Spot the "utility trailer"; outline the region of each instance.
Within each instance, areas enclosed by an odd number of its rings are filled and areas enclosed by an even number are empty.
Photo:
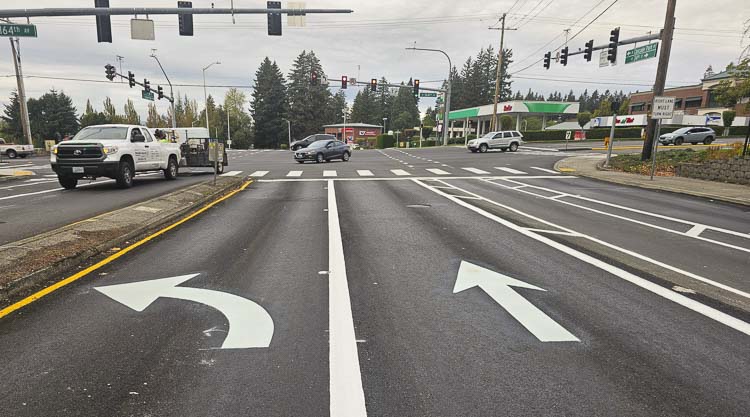
[[[182,157],[180,166],[193,167],[202,167],[215,168],[218,174],[224,173],[224,169],[228,164],[228,160],[225,146],[223,141],[211,138],[207,128],[161,128],[159,129],[151,129],[152,133],[160,140],[179,144]],[[216,164],[211,156],[213,146],[219,146],[219,160]]]

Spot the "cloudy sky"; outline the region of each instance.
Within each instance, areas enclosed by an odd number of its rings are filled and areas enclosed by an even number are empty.
[[[268,37],[265,15],[237,15],[233,25],[231,16],[195,16],[195,37],[179,37],[176,16],[152,16],[156,24],[156,41],[130,40],[130,16],[112,17],[114,43],[96,43],[95,17],[35,18],[31,21],[38,26],[39,38],[21,40],[28,97],[37,97],[53,87],[71,95],[80,113],[89,98],[99,111],[104,97],[111,96],[119,110],[130,97],[143,115],[148,103],[140,98],[140,91],[121,84],[105,82],[103,66],[107,63],[117,64],[116,55],[124,56],[123,71],[133,71],[139,80],[148,77],[153,85],[166,84],[155,61],[149,56],[154,48],[174,84],[187,84],[176,89],[202,102],[202,68],[214,61],[222,62],[206,71],[210,94],[223,96],[226,86],[242,86],[249,95],[256,69],[265,55],[276,61],[287,75],[295,57],[301,50],[315,50],[331,80],[344,74],[364,80],[383,77],[394,83],[418,77],[424,86],[438,86],[447,73],[447,60],[440,54],[404,50],[415,43],[419,47],[444,49],[457,67],[483,47],[499,45],[499,31],[487,30],[508,10],[508,25],[519,29],[505,34],[506,47],[514,51],[513,90],[550,92],[556,90],[648,90],[653,82],[657,59],[626,65],[622,64],[626,47],[620,47],[620,65],[599,69],[596,56],[589,64],[580,56],[571,57],[567,67],[554,64],[548,72],[538,63],[526,68],[565,42],[564,30],[570,28],[571,38],[614,0],[410,0],[307,0],[308,8],[350,8],[353,14],[307,16],[307,27],[289,28],[284,17],[284,36]],[[718,70],[737,58],[743,46],[742,29],[750,17],[750,0],[679,0],[677,6],[675,35],[667,83],[669,87],[697,83],[709,65]],[[657,31],[663,25],[666,0],[620,0],[585,30],[569,41],[570,51],[576,51],[592,38],[597,45],[607,43],[610,29],[621,26],[621,39]],[[5,104],[16,87],[9,42],[3,39],[0,44],[0,97],[0,104]],[[94,0],[3,0],[1,8],[92,7]],[[111,7],[175,7],[177,0],[110,0]],[[194,7],[229,7],[230,0],[193,0]],[[265,7],[264,0],[234,0],[235,7]],[[435,102],[422,98],[420,105],[423,110]],[[158,108],[165,113],[168,103],[162,100]],[[351,101],[357,90],[347,90]]]

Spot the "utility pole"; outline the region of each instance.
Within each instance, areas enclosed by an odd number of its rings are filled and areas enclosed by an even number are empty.
[[[655,97],[663,95],[664,91],[669,61],[674,30],[675,22],[675,17],[676,0],[668,0],[664,26],[661,35],[661,48],[657,70],[656,78],[653,90],[653,96]],[[656,140],[655,136],[656,120],[649,118],[646,130],[647,137],[643,145],[641,157],[642,161],[648,160],[651,156],[654,141]]]
[[[509,30],[517,30],[505,27],[506,19],[506,14],[504,13],[501,18],[501,29],[500,27],[501,34],[500,47],[498,55],[498,62],[496,72],[495,94],[493,100],[493,116],[490,122],[490,131],[496,130],[497,120],[497,108],[500,94],[502,90],[502,81],[504,77],[503,66],[504,31]],[[497,30],[499,29],[490,27],[489,30]]]
[[[30,124],[25,87],[23,76],[20,52],[20,42],[19,38],[9,38],[10,41],[18,88],[18,97],[20,108],[21,123],[27,145],[33,145],[33,143],[30,128]]]
[[[231,139],[230,120],[230,112],[228,106],[226,110],[227,116],[227,128],[228,139],[227,141],[228,147],[231,151]],[[218,138],[218,133],[217,136]]]

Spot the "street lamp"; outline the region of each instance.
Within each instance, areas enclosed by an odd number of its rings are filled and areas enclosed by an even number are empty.
[[[152,53],[150,56],[156,60],[166,79],[170,87],[170,93],[171,99],[170,99],[172,114],[172,128],[177,129],[176,118],[174,100],[174,96],[172,84],[163,67],[155,53],[157,49],[152,49]]]
[[[290,120],[286,119],[281,119],[287,122],[288,128],[288,149],[291,150],[291,124]]]
[[[386,128],[386,123],[388,119],[387,117],[383,117],[383,121],[382,132],[380,133],[385,134]]]
[[[448,59],[449,65],[449,69],[447,81],[447,87],[445,105],[443,121],[443,134],[444,146],[448,146],[448,118],[450,110],[451,81],[452,63],[450,58],[447,53],[443,51],[438,49],[418,48],[414,47],[406,48],[408,50],[422,51],[437,52],[441,53]]]
[[[206,70],[210,68],[211,66],[221,64],[219,61],[216,61],[203,68],[203,79],[204,99],[205,103],[206,123],[206,127],[208,131],[209,129],[209,136],[210,134],[209,124],[208,105],[207,99],[206,82],[206,76],[205,74]]]

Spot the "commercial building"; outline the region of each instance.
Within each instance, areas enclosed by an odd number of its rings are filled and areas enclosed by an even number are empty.
[[[344,140],[344,136],[346,136],[346,142],[351,143],[366,139],[374,139],[377,135],[381,134],[383,127],[379,125],[375,125],[360,123],[348,123],[346,124],[335,124],[323,126],[325,134],[330,134],[335,136],[340,140]],[[345,135],[344,134],[344,129],[346,130]]]

